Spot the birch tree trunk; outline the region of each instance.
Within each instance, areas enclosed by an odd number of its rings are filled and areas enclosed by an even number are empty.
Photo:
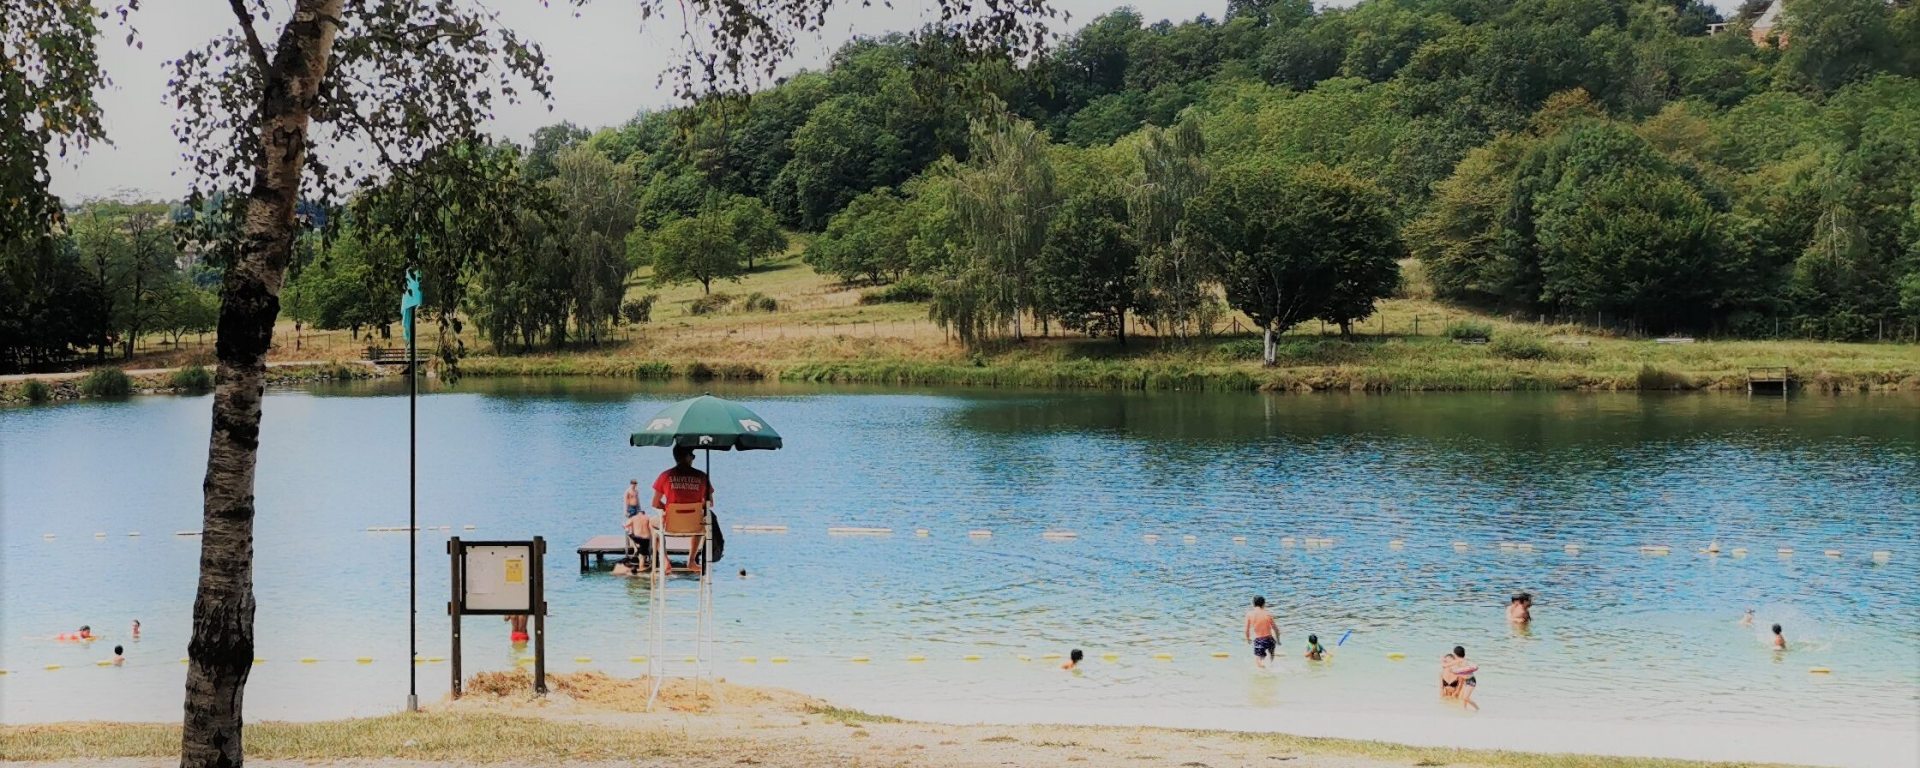
[[[208,465],[204,483],[204,526],[186,686],[181,759],[182,768],[237,768],[242,765],[242,698],[254,656],[252,565],[255,474],[265,370],[294,231],[294,214],[306,153],[311,111],[330,58],[344,0],[301,0],[268,61],[264,50],[253,48],[257,65],[264,69],[259,131],[260,147],[245,211],[243,244],[224,277],[216,340],[218,383],[214,396]]]

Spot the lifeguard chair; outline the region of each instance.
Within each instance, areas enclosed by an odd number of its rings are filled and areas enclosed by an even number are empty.
[[[650,629],[649,672],[652,684],[647,708],[651,709],[668,676],[691,677],[697,685],[705,680],[718,700],[719,688],[712,685],[712,590],[711,557],[713,546],[712,518],[709,502],[668,504],[650,538],[652,557],[649,621]],[[670,556],[683,548],[669,545],[670,540],[685,541],[685,566],[669,574]],[[683,575],[695,577],[690,587]]]

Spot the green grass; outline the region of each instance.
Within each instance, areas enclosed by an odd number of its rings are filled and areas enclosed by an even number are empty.
[[[618,728],[497,714],[422,713],[314,723],[255,723],[244,726],[247,757],[268,760],[299,760],[390,759],[432,761],[515,762],[538,763],[565,760],[623,760],[668,757],[687,753],[704,745],[668,731]],[[80,758],[170,758],[179,755],[181,729],[176,725],[87,723],[0,728],[0,752],[9,760],[59,761]]]
[[[877,723],[898,723],[905,722],[898,718],[820,703],[806,706],[803,710],[808,714],[820,717],[825,721],[849,725]]]
[[[22,396],[26,401],[35,403],[44,402],[50,399],[52,395],[51,388],[44,382],[37,380],[28,380],[22,386]]]

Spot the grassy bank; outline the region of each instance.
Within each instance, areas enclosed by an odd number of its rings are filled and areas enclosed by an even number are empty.
[[[0,381],[0,403],[59,401],[89,398],[116,398],[136,394],[201,394],[211,390],[215,379],[212,364],[191,363],[175,368],[126,370],[114,367],[103,367],[80,373]],[[266,380],[269,385],[293,384],[317,381],[377,378],[396,374],[397,370],[383,369],[357,362],[334,361],[308,364],[275,364],[267,370]]]
[[[469,336],[462,374],[476,376],[585,375],[648,379],[761,379],[814,382],[1072,388],[1262,390],[1273,391],[1744,390],[1748,368],[1786,366],[1803,392],[1920,391],[1920,344],[1856,344],[1796,340],[1720,341],[1674,344],[1622,337],[1579,325],[1546,325],[1479,313],[1434,301],[1416,284],[1405,297],[1382,301],[1375,315],[1344,339],[1311,322],[1282,336],[1277,367],[1260,366],[1260,342],[1243,318],[1225,318],[1214,335],[1190,339],[1161,338],[1138,326],[1127,344],[1051,331],[984,350],[964,350],[928,319],[924,303],[862,303],[873,286],[843,284],[812,272],[795,253],[765,263],[739,281],[715,284],[715,291],[742,297],[757,293],[775,300],[775,311],[748,309],[741,300],[717,312],[696,313],[693,306],[705,297],[697,285],[652,287],[644,268],[629,287],[630,296],[658,292],[651,323],[620,326],[598,344],[573,344],[563,349],[500,350]],[[369,344],[392,346],[399,340],[339,331],[295,331],[283,322],[270,360],[357,360]],[[1445,332],[1470,323],[1490,334],[1491,344],[1456,344]],[[182,349],[153,359],[173,366],[205,352]],[[422,338],[423,356],[438,340],[431,329]]]

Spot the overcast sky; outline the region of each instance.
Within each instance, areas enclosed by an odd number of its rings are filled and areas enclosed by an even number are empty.
[[[70,202],[107,195],[171,198],[183,195],[188,181],[178,161],[180,149],[170,130],[174,113],[166,102],[167,62],[213,38],[233,22],[228,4],[219,0],[170,0],[146,3],[133,17],[143,48],[122,45],[122,35],[109,33],[102,42],[101,59],[115,85],[100,95],[110,145],[96,145],[82,157],[54,161],[52,189]],[[659,76],[679,46],[677,30],[658,19],[643,28],[636,3],[610,0],[591,3],[576,16],[567,7],[544,8],[533,0],[490,0],[505,22],[544,47],[552,75],[552,104],[533,103],[502,107],[489,129],[495,134],[522,141],[537,127],[565,120],[591,128],[620,124],[641,110],[673,105],[669,88],[659,87]],[[818,68],[836,47],[854,35],[913,30],[933,20],[933,3],[922,0],[894,0],[895,8],[858,8],[855,0],[841,0],[849,7],[835,13],[819,37],[803,41],[801,55],[785,69]],[[1133,6],[1148,20],[1184,20],[1203,13],[1217,19],[1222,17],[1227,0],[1052,0],[1052,4],[1072,15],[1066,28],[1075,28],[1116,7]],[[1725,9],[1739,0],[1714,0]]]

